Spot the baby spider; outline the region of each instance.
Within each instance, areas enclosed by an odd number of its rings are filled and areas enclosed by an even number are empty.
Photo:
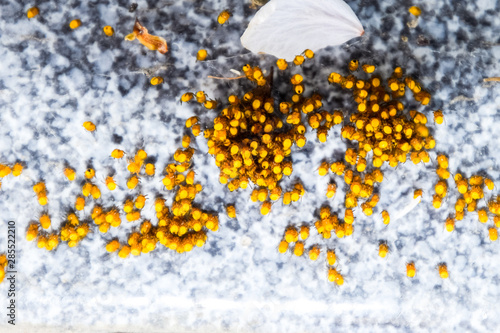
[[[113,27],[109,26],[105,26],[104,28],[103,26],[103,31],[106,36],[113,36],[114,32],[114,31]]]
[[[454,230],[455,226],[455,220],[452,218],[450,217],[446,219],[445,226],[446,231],[451,232]]]
[[[383,223],[387,225],[388,224],[390,223],[390,217],[389,213],[385,210],[380,214],[382,214],[383,222]]]
[[[385,258],[389,252],[389,248],[386,242],[382,241],[381,241],[379,245],[379,256],[383,258]]]
[[[335,282],[338,286],[343,285],[344,281],[343,277],[339,271],[332,267],[330,267],[328,271],[328,280],[331,282]]]
[[[333,266],[335,264],[336,260],[336,255],[334,250],[332,249],[328,250],[327,251],[327,262],[329,266]]]
[[[298,241],[299,233],[295,227],[291,226],[290,226],[286,229],[284,237],[287,243],[297,242]]]
[[[448,272],[446,263],[440,263],[438,266],[438,270],[439,274],[442,279],[445,279],[449,277],[449,273]]]
[[[285,240],[282,240],[279,245],[278,247],[278,251],[283,254],[284,253],[286,253],[289,247],[289,243]]]
[[[304,251],[304,243],[300,241],[296,243],[293,251],[294,255],[299,257],[303,255]]]
[[[309,251],[309,258],[314,261],[318,259],[320,254],[320,249],[318,245],[313,245]]]
[[[410,262],[406,264],[407,274],[408,277],[413,278],[416,274],[416,270],[414,262]]]
[[[76,29],[81,26],[81,20],[79,19],[75,19],[70,22],[69,27],[72,29]]]
[[[302,240],[306,240],[309,236],[310,230],[309,226],[305,225],[304,225],[302,226],[301,226],[299,235]]]
[[[495,227],[491,227],[488,229],[489,235],[489,237],[491,241],[496,241],[498,238],[498,232],[496,228]]]
[[[229,205],[227,206],[226,207],[226,211],[229,218],[236,218],[236,210],[234,205]]]
[[[27,15],[28,19],[30,19],[38,15],[39,13],[39,9],[37,7],[33,7],[31,8],[27,11]]]
[[[83,126],[87,131],[92,132],[96,130],[96,128],[95,124],[90,121],[87,121],[83,123]]]
[[[231,15],[229,11],[227,10],[223,10],[218,16],[217,20],[220,25],[222,25],[227,22]]]

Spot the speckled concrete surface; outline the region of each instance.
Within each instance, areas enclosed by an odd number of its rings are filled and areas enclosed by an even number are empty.
[[[246,1],[137,1],[138,8],[131,14],[128,1],[39,1],[40,15],[28,21],[26,11],[35,4],[6,0],[0,2],[0,162],[11,164],[19,160],[27,164],[22,177],[4,177],[0,194],[0,252],[7,248],[7,220],[17,221],[17,329],[25,331],[271,332],[364,331],[495,331],[499,325],[500,269],[500,243],[488,241],[488,224],[480,224],[474,212],[458,223],[453,233],[445,232],[443,222],[452,211],[458,193],[451,191],[440,210],[432,209],[437,151],[450,155],[450,172],[469,176],[482,171],[492,178],[497,186],[486,198],[497,195],[500,182],[499,161],[500,84],[482,82],[485,77],[500,76],[500,1],[488,0],[467,1],[347,1],[367,31],[362,38],[317,52],[315,59],[289,71],[303,74],[307,92],[316,91],[323,95],[325,108],[349,110],[353,103],[348,93],[327,83],[329,72],[347,72],[347,62],[354,58],[377,65],[376,73],[387,78],[397,65],[418,79],[434,96],[429,107],[407,104],[431,115],[430,110],[442,109],[446,120],[442,126],[430,125],[437,143],[429,165],[406,163],[394,169],[384,165],[386,179],[379,188],[381,200],[372,218],[357,212],[354,236],[320,243],[334,247],[346,282],[341,288],[327,282],[324,257],[317,262],[278,253],[276,249],[286,225],[315,221],[328,181],[314,172],[324,158],[332,159],[348,145],[339,138],[340,127],[334,127],[326,144],[317,143],[314,132],[308,130],[306,147],[293,151],[294,175],[286,184],[301,178],[307,193],[301,201],[290,206],[275,204],[269,216],[261,217],[258,205],[249,200],[251,188],[233,194],[218,182],[219,172],[202,136],[195,139],[194,168],[204,189],[195,202],[220,213],[220,230],[209,234],[207,246],[181,255],[162,248],[149,254],[123,260],[104,251],[105,242],[115,236],[121,239],[138,223],[129,224],[106,235],[94,232],[75,249],[62,244],[55,252],[41,250],[23,238],[27,225],[42,214],[31,185],[42,179],[46,182],[53,225],[57,229],[80,190],[80,181],[89,162],[96,168],[97,182],[103,190],[106,174],[115,171],[119,189],[113,192],[102,190],[102,205],[121,204],[127,195],[145,193],[152,197],[159,193],[171,201],[174,195],[163,188],[160,175],[141,181],[140,190],[128,191],[126,161],[108,157],[115,147],[133,153],[143,147],[161,170],[169,162],[180,144],[186,119],[197,114],[206,127],[215,114],[192,104],[179,104],[179,97],[186,91],[204,90],[209,96],[223,101],[231,93],[241,94],[252,86],[246,81],[209,80],[208,75],[230,77],[247,62],[267,69],[277,61],[272,56],[252,55],[240,45],[239,38],[255,12]],[[167,39],[170,51],[165,55],[147,50],[138,41],[125,41],[123,37],[131,32],[136,16],[153,33]],[[379,217],[381,209],[398,211],[408,203],[414,188],[424,189],[423,202],[402,219],[385,227]],[[275,75],[276,98],[288,98],[290,88],[283,73]],[[377,257],[378,241],[386,240],[392,250],[387,259]],[[414,259],[419,272],[413,280],[406,277],[404,263]],[[62,173],[66,163],[77,170],[77,182],[69,183]],[[435,265],[446,261],[451,277],[445,281],[439,278]],[[234,13],[225,26],[219,26],[215,18],[225,8]],[[228,219],[223,210],[226,203],[236,203],[238,219]],[[8,284],[0,284],[0,308],[6,308]],[[153,203],[149,199],[142,216],[155,222]],[[196,51],[203,47],[209,51],[208,61],[196,62]],[[331,203],[332,209],[342,211],[342,189]],[[93,134],[83,130],[82,122],[92,120],[98,128]],[[421,7],[422,15],[416,20],[407,10],[412,4]],[[162,76],[166,82],[156,87],[148,83],[151,76]],[[67,26],[74,17],[82,20],[82,27],[73,31]],[[116,36],[108,37],[101,32],[104,25],[114,26]],[[1,331],[13,330],[2,313]]]

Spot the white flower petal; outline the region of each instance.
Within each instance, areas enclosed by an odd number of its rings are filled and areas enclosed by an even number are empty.
[[[340,45],[353,38],[361,36],[364,32],[362,25],[352,9],[342,0],[271,0],[259,10],[251,21],[241,38],[241,42],[244,47],[255,53],[266,53],[290,61],[307,49],[315,51],[331,45]]]

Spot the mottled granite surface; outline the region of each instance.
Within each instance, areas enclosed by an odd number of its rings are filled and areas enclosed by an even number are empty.
[[[62,244],[54,253],[41,250],[24,239],[25,228],[42,213],[31,186],[42,178],[47,183],[49,210],[56,228],[72,205],[88,162],[94,166],[101,189],[106,175],[115,170],[120,189],[114,192],[103,191],[102,204],[121,203],[127,195],[139,193],[126,189],[126,161],[113,161],[108,154],[117,147],[131,153],[142,147],[155,159],[158,169],[172,161],[173,152],[179,147],[186,119],[197,114],[206,125],[215,115],[199,107],[178,102],[183,92],[203,90],[210,96],[224,101],[229,93],[241,93],[252,86],[248,82],[212,80],[207,75],[230,77],[247,62],[267,69],[277,60],[270,56],[256,56],[243,49],[238,40],[255,11],[249,8],[249,1],[138,1],[137,11],[129,13],[129,1],[38,1],[40,15],[28,21],[25,11],[36,4],[7,0],[0,1],[0,163],[26,162],[26,170],[20,178],[3,178],[0,196],[0,252],[7,247],[7,220],[17,221],[17,329],[26,331],[215,332],[427,331],[496,331],[500,324],[500,245],[488,240],[487,225],[479,223],[474,212],[458,223],[453,233],[445,232],[443,222],[453,210],[456,192],[447,197],[439,211],[432,208],[436,151],[450,155],[450,173],[486,173],[496,182],[495,196],[500,185],[499,161],[500,83],[483,83],[485,77],[500,76],[500,0],[347,1],[362,22],[366,33],[361,39],[317,52],[315,59],[291,71],[304,74],[306,86],[323,94],[325,108],[333,110],[353,105],[348,94],[326,83],[329,72],[346,72],[347,62],[353,58],[376,64],[378,74],[387,78],[395,66],[402,66],[433,94],[430,107],[412,105],[420,110],[442,109],[446,120],[442,126],[431,125],[437,144],[431,163],[415,165],[409,162],[394,169],[384,166],[386,179],[379,188],[381,200],[372,218],[357,212],[353,237],[320,242],[335,248],[346,283],[341,288],[327,282],[324,256],[317,262],[278,253],[276,248],[288,223],[314,222],[328,181],[314,172],[324,158],[333,159],[347,144],[339,139],[340,127],[334,127],[326,144],[319,144],[311,131],[305,148],[293,152],[294,174],[286,183],[302,179],[307,192],[301,202],[288,206],[277,203],[268,217],[261,216],[257,205],[249,200],[251,188],[233,194],[218,182],[218,171],[201,135],[195,140],[195,170],[205,190],[195,199],[201,206],[220,211],[220,231],[209,234],[207,246],[181,255],[163,249],[125,261],[104,251],[105,242],[115,236],[123,240],[137,222],[103,236],[96,230],[74,250]],[[136,16],[153,33],[166,38],[170,50],[166,55],[146,50],[141,44],[122,39],[131,32]],[[397,211],[406,205],[416,187],[424,190],[423,202],[402,219],[385,227],[378,217],[382,209]],[[158,176],[141,181],[140,191],[150,195],[161,194],[172,200]],[[62,173],[66,163],[78,170],[79,182],[69,183]],[[392,251],[385,260],[377,256],[378,241],[386,239]],[[404,264],[413,259],[419,269],[414,280],[405,277]],[[224,8],[234,12],[227,25],[219,26],[215,18]],[[236,203],[238,219],[229,220],[223,212],[226,203]],[[440,280],[435,265],[447,262],[451,278]],[[195,54],[200,47],[209,50],[209,61],[196,63]],[[7,283],[0,284],[0,309],[6,308]],[[85,132],[81,124],[89,119],[97,125],[96,133]],[[418,5],[423,11],[417,21],[407,10],[412,5]],[[156,222],[151,199],[142,215]],[[276,77],[278,91],[289,91],[282,74]],[[13,330],[0,310],[0,331]],[[67,24],[76,17],[82,20],[81,28],[71,31]],[[161,86],[151,86],[149,78],[160,75],[166,80]],[[101,32],[104,25],[114,26],[115,36],[107,37]],[[342,188],[330,205],[342,209]]]

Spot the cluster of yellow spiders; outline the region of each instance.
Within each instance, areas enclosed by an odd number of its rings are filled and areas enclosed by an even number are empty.
[[[449,232],[454,230],[455,220],[463,220],[465,211],[472,212],[477,211],[479,223],[487,223],[489,219],[487,209],[483,207],[478,209],[477,204],[480,200],[484,198],[484,192],[485,188],[491,191],[494,189],[494,184],[492,180],[486,177],[479,175],[474,175],[469,178],[470,179],[464,178],[462,174],[458,173],[454,176],[456,187],[460,195],[457,200],[454,207],[455,211],[454,217],[449,217],[446,221],[446,228]],[[498,232],[496,228],[500,228],[500,222],[499,197],[495,199],[491,199],[488,204],[488,209],[494,216],[493,221],[495,225],[488,228],[489,234],[490,241],[496,241],[498,237]],[[437,187],[439,183],[435,185]]]
[[[293,169],[291,154],[293,144],[300,148],[306,144],[306,125],[315,131],[319,142],[326,142],[331,127],[342,124],[341,135],[356,146],[345,150],[343,161],[323,161],[318,169],[319,175],[325,176],[330,172],[342,177],[348,188],[344,202],[345,209],[343,219],[326,207],[320,207],[319,219],[313,224],[322,239],[330,239],[333,232],[339,239],[354,233],[354,209],[359,206],[366,216],[371,216],[380,199],[374,188],[385,177],[380,169],[386,161],[392,168],[410,159],[414,164],[431,162],[428,150],[434,149],[436,143],[427,126],[427,116],[415,110],[406,111],[402,99],[409,88],[418,104],[428,105],[432,97],[412,77],[404,76],[402,67],[397,67],[386,81],[374,73],[376,66],[352,60],[348,65],[350,73],[345,76],[334,72],[329,75],[328,81],[352,92],[356,110],[345,119],[343,112],[338,110],[331,112],[322,109],[322,96],[315,92],[306,98],[304,80],[300,74],[292,75],[290,80],[293,92],[291,99],[277,104],[271,94],[273,73],[268,76],[258,66],[244,65],[243,71],[247,79],[257,85],[241,97],[230,95],[226,106],[217,115],[210,126],[203,131],[209,150],[220,170],[219,179],[231,191],[247,187],[251,181],[258,186],[251,193],[251,201],[260,201],[262,216],[271,212],[272,204],[281,198],[284,204],[298,201],[305,193],[303,185],[298,181],[292,190],[284,192],[280,185],[283,176],[291,176]],[[180,253],[192,250],[196,246],[203,246],[207,238],[206,230],[217,231],[218,217],[193,205],[194,198],[202,189],[201,184],[195,184],[190,162],[195,149],[189,147],[192,138],[186,134],[182,139],[183,149],[178,149],[174,156],[176,163],[168,164],[162,182],[167,190],[177,189],[172,207],[167,207],[163,198],[157,197],[154,204],[158,220],[157,226],[146,220],[142,222],[139,229],[129,235],[127,244],[122,244],[115,238],[106,245],[106,251],[115,252],[122,258],[152,251],[158,243]],[[100,200],[101,189],[92,182],[96,171],[90,168],[85,171],[85,181],[75,201],[75,211],[69,212],[59,232],[48,233],[43,231],[52,228],[48,212],[43,212],[38,221],[30,224],[26,236],[28,240],[37,240],[38,247],[53,251],[62,240],[71,247],[75,246],[95,228],[104,233],[121,225],[123,215],[128,222],[140,221],[147,196],[141,194],[124,202],[121,210],[118,206],[104,207],[95,203],[91,213],[92,224],[81,222],[78,216],[90,199]],[[484,224],[489,220],[486,208],[477,208],[478,201],[484,198],[484,187],[491,191],[495,184],[489,179],[476,174],[468,179],[457,173],[454,178],[460,196],[455,203],[455,215],[446,219],[445,229],[451,233],[455,227],[455,220],[463,220],[465,209],[470,212],[477,211],[479,221]],[[305,248],[312,225],[304,224],[299,227],[288,225],[278,247],[279,253],[293,252],[294,256],[303,257],[305,252],[311,260],[318,260],[322,251],[318,244]],[[153,177],[156,173],[154,164],[146,163],[147,155],[141,148],[129,162],[127,187],[134,190],[142,177]],[[435,208],[439,209],[448,192],[448,180],[450,176],[447,156],[440,154],[437,158],[438,166],[436,173],[438,177],[432,202]],[[327,247],[328,280],[341,286],[345,279],[337,268],[335,251]],[[214,110],[220,105],[216,100],[208,99],[203,90],[196,93],[185,93],[181,98],[182,102],[196,101],[209,110]],[[492,241],[498,240],[497,229],[500,225],[500,196],[488,202],[489,212],[494,215],[494,226],[489,227],[489,236]],[[46,187],[42,181],[32,186],[42,207],[48,203]],[[11,168],[0,164],[0,177],[20,174],[23,166],[18,163]],[[202,132],[198,117],[190,117],[185,124],[196,137]],[[295,57],[292,64],[299,66],[315,56],[311,50]],[[378,254],[386,258],[390,250],[386,241],[380,241]],[[334,198],[338,184],[329,182],[326,192],[327,198]],[[108,175],[105,182],[107,189],[113,191],[118,187],[112,175]],[[232,14],[225,10],[216,18],[220,25],[225,24]],[[441,278],[449,278],[446,263],[440,263],[437,268]],[[76,179],[76,171],[68,166],[63,172],[70,182]],[[407,277],[416,276],[415,262],[408,262],[406,266]],[[435,110],[433,116],[435,124],[442,124],[444,120],[442,110]],[[208,55],[207,50],[201,48],[196,55],[197,61],[204,61]],[[235,205],[228,205],[225,210],[230,218],[236,218]],[[281,71],[289,68],[285,59],[278,59],[276,65]],[[390,214],[384,209],[381,214],[384,225],[390,223]],[[126,154],[117,148],[110,154],[119,160]],[[34,6],[27,11],[28,18],[34,18],[39,12]],[[88,121],[82,125],[89,131],[95,131],[96,125]],[[114,34],[113,27],[107,26],[102,29],[108,37]],[[360,69],[369,76],[366,80],[353,74]],[[77,19],[70,22],[70,27],[76,30],[82,23]],[[150,84],[157,85],[163,82],[162,77],[153,77]],[[409,12],[416,16],[420,15],[419,7],[411,7]],[[422,190],[415,190],[414,198],[422,198]]]
[[[316,131],[318,140],[323,143],[327,140],[328,132],[333,125],[343,123],[341,134],[343,138],[356,143],[357,148],[346,148],[343,160],[330,162],[324,160],[318,168],[319,175],[325,176],[330,172],[343,177],[345,183],[349,186],[344,203],[345,208],[343,221],[336,214],[331,212],[329,207],[321,207],[319,220],[314,223],[317,231],[324,239],[330,239],[332,231],[339,239],[353,234],[354,215],[353,208],[360,206],[364,215],[371,216],[380,196],[374,192],[374,185],[383,181],[384,176],[380,168],[386,161],[391,167],[395,167],[400,163],[406,162],[408,157],[415,164],[422,162],[426,163],[431,160],[427,151],[434,148],[436,143],[427,126],[427,117],[414,109],[406,113],[402,99],[405,95],[407,88],[411,90],[415,100],[423,105],[430,103],[430,94],[421,88],[420,84],[410,77],[404,77],[402,68],[398,66],[385,82],[377,75],[372,75],[376,67],[368,63],[360,66],[358,60],[351,60],[348,66],[350,74],[346,76],[336,73],[331,73],[328,78],[329,83],[340,85],[343,89],[352,90],[353,99],[357,105],[355,112],[350,114],[349,122],[345,120],[342,112],[336,109],[333,113],[313,108],[303,107],[301,111],[306,114],[309,126]],[[288,226],[278,247],[279,253],[286,253],[291,243],[295,243],[292,251],[295,256],[302,256],[304,252],[304,241],[309,234],[310,225],[302,225],[299,232],[294,226]],[[344,278],[328,259],[332,255],[327,251],[327,261],[329,265],[328,279],[341,285]],[[302,77],[296,73],[291,79],[295,94],[292,98],[298,100],[304,90]],[[327,185],[326,198],[334,198],[338,186],[333,181]],[[384,240],[379,243],[379,256],[385,258],[389,252],[389,246]],[[309,258],[316,261],[320,252],[320,247],[316,244],[309,249]],[[407,276],[412,277],[416,274],[415,264],[411,261],[407,266]],[[433,119],[440,125],[443,121],[442,110],[435,110]],[[353,74],[360,68],[369,75],[368,79],[359,78]],[[390,224],[390,214],[385,210],[381,212],[384,224]],[[447,277],[446,265],[442,264],[438,268],[441,277]],[[446,189],[441,188],[442,182],[436,188],[439,198],[444,197]],[[278,60],[277,65],[282,69],[287,69],[282,60]],[[446,176],[444,169],[440,168],[436,173]],[[417,190],[414,196],[421,197],[422,193]],[[366,171],[371,163],[372,172]],[[300,121],[300,113],[295,117]]]
[[[3,180],[3,178],[8,176],[12,174],[15,178],[16,177],[20,176],[24,168],[23,164],[21,162],[17,162],[11,166],[4,164],[0,164],[0,179]],[[0,180],[0,188],[1,186],[2,182]]]
[[[165,200],[161,197],[156,197],[154,205],[158,222],[155,227],[149,220],[144,220],[136,232],[132,232],[128,237],[127,244],[122,244],[116,239],[111,240],[105,247],[108,252],[118,251],[119,257],[126,258],[131,254],[137,256],[154,250],[158,242],[166,247],[179,253],[191,251],[195,246],[202,247],[207,239],[206,230],[218,231],[218,216],[205,211],[193,204],[196,194],[202,190],[202,186],[194,182],[194,172],[191,167],[192,148],[183,149],[179,148],[174,155],[175,163],[168,164],[165,170],[164,185],[167,190],[176,190],[175,198],[171,207],[165,206]],[[141,219],[141,211],[144,207],[148,196],[139,193],[134,199],[129,198],[124,201],[121,209],[117,206],[103,207],[100,202],[101,191],[98,185],[94,183],[96,171],[90,166],[85,172],[80,194],[76,196],[74,210],[68,212],[66,219],[59,230],[53,229],[49,213],[45,211],[41,214],[38,220],[31,223],[28,228],[26,235],[28,241],[36,240],[37,246],[50,251],[57,248],[60,241],[67,242],[69,247],[76,247],[91,231],[96,230],[105,235],[111,227],[116,228],[120,227],[123,216],[129,222],[134,222]],[[153,177],[155,173],[155,165],[147,162],[147,154],[143,149],[139,149],[133,158],[129,158],[127,168],[130,173],[127,183],[128,189],[135,189],[141,177]],[[38,182],[32,188],[37,195],[39,203],[43,206],[47,204],[47,197],[46,188],[44,182]],[[82,212],[92,199],[94,203],[90,216],[93,223],[84,222],[85,218]],[[76,180],[76,171],[69,166],[64,169],[64,173],[70,183]],[[112,175],[108,175],[105,181],[106,187],[110,192],[118,187]],[[122,150],[116,149],[111,152],[111,157],[118,159],[124,158],[125,154]],[[188,139],[183,139],[184,145]]]
[[[243,70],[248,79],[257,84],[257,87],[245,93],[242,98],[232,95],[228,97],[229,104],[215,117],[212,125],[204,131],[210,154],[214,156],[216,165],[220,168],[219,180],[231,191],[248,187],[249,180],[258,186],[252,194],[252,201],[262,201],[261,212],[264,216],[270,212],[273,202],[282,197],[285,204],[299,200],[305,191],[300,183],[295,184],[294,189],[290,191],[283,191],[278,182],[285,176],[291,175],[293,168],[290,158],[292,144],[302,148],[306,142],[305,136],[306,126],[301,120],[301,114],[322,107],[320,95],[316,94],[309,98],[303,98],[297,93],[293,99],[293,103],[280,103],[280,114],[274,110],[275,102],[271,95],[271,77],[265,78],[261,68],[244,65]],[[202,91],[195,93],[186,93],[181,97],[181,101],[186,102],[194,100],[203,105],[208,109],[215,109],[216,102],[208,99]],[[187,128],[198,119],[195,117],[188,119]],[[282,119],[282,115],[287,115],[285,123]],[[197,134],[199,129],[192,133]]]
[[[303,256],[305,251],[305,240],[309,239],[310,231],[310,227],[306,224],[302,224],[299,229],[291,225],[286,228],[283,238],[278,247],[278,251],[283,254],[288,251],[290,244],[295,243],[293,249],[293,254],[298,257]],[[330,208],[325,206],[321,208],[320,214],[321,220],[315,223],[319,233],[324,232],[323,237],[328,238],[330,237],[325,234],[333,230],[338,223],[338,219],[336,215],[331,213]],[[333,267],[336,262],[336,255],[334,249],[326,249],[326,260],[328,267],[328,279],[330,282],[334,282],[338,285],[342,285],[344,281],[343,277],[339,271],[334,267]],[[307,252],[309,259],[314,261],[318,260],[322,249],[316,244],[309,248]],[[352,225],[348,224],[347,225],[344,230],[346,236],[352,234]]]
[[[430,162],[430,157],[427,151],[434,148],[436,143],[427,126],[427,116],[415,110],[406,112],[402,101],[407,89],[411,90],[416,101],[425,106],[430,102],[430,95],[412,77],[404,77],[402,68],[398,67],[385,82],[377,75],[372,75],[376,66],[369,64],[359,65],[358,60],[352,60],[348,66],[351,73],[345,77],[337,73],[330,73],[328,81],[351,91],[357,107],[347,121],[339,109],[332,112],[322,110],[322,98],[317,92],[306,98],[303,77],[299,74],[292,75],[290,81],[293,87],[291,100],[279,103],[279,111],[274,109],[276,102],[271,96],[272,84],[272,72],[267,78],[259,67],[243,66],[244,75],[257,86],[240,97],[233,95],[228,97],[229,105],[216,115],[212,125],[204,131],[210,153],[214,156],[216,165],[220,168],[219,180],[231,191],[247,187],[250,181],[259,186],[252,191],[251,200],[262,202],[261,213],[267,215],[273,202],[281,198],[284,204],[299,200],[305,191],[301,183],[297,183],[292,191],[283,192],[279,184],[283,176],[290,176],[294,168],[290,157],[292,146],[303,147],[306,142],[305,134],[307,125],[316,132],[319,142],[327,141],[329,130],[335,125],[343,124],[341,131],[342,137],[356,143],[357,148],[348,148],[345,152],[343,161],[323,161],[317,172],[324,177],[330,172],[342,177],[350,189],[345,196],[345,208],[343,221],[327,207],[320,209],[320,219],[313,224],[324,239],[329,239],[333,233],[340,238],[353,235],[354,208],[360,206],[363,213],[369,217],[379,201],[379,195],[374,192],[374,186],[385,178],[380,168],[386,161],[392,168],[410,159],[414,164]],[[302,225],[299,232],[295,227],[289,226],[278,248],[279,252],[286,253],[293,242],[293,254],[301,257],[305,251],[304,242],[309,234],[310,225]],[[203,91],[195,93],[185,93],[181,98],[182,102],[196,101],[212,111],[219,105],[215,100],[209,100]],[[331,263],[329,269],[328,280],[343,284],[343,277]],[[307,49],[299,58],[294,60],[294,65],[301,65],[305,58],[314,58],[314,53]],[[308,251],[310,259],[316,260],[321,252],[319,245],[313,245]],[[327,187],[326,197],[331,198],[335,196],[337,185],[332,181]],[[380,242],[379,255],[385,258],[390,251],[386,242]],[[442,110],[435,110],[434,121],[440,125],[443,121]],[[416,271],[414,263],[407,263],[407,276],[414,276]],[[369,79],[362,79],[353,75],[360,68],[369,75]],[[281,70],[286,70],[289,64],[279,58],[276,66]],[[227,207],[228,217],[236,217],[236,208],[232,205]],[[192,117],[185,123],[188,128],[198,123],[198,117]],[[382,213],[383,222],[389,225],[390,219],[389,213],[385,209]],[[201,128],[193,129],[193,134],[199,135]],[[439,197],[443,197],[446,191],[440,188]],[[327,259],[331,257],[331,250],[327,250]],[[423,193],[416,191],[416,196],[421,197]],[[437,174],[445,174],[440,168]]]
[[[490,178],[479,175],[473,175],[468,179],[464,177],[461,173],[457,173],[453,176],[456,188],[460,195],[457,199],[454,206],[455,214],[447,218],[445,222],[445,228],[448,232],[452,232],[455,228],[455,221],[459,221],[464,219],[465,211],[472,212],[477,212],[479,222],[483,223],[487,223],[489,219],[486,207],[480,208],[477,207],[478,202],[485,197],[484,193],[485,189],[492,191],[494,188],[494,183]],[[448,194],[448,185],[447,180],[452,176],[448,170],[448,156],[441,154],[437,156],[438,167],[435,171],[439,178],[438,182],[434,185],[435,193],[433,196],[433,206],[437,209],[441,208],[442,200]],[[495,225],[488,228],[489,237],[491,241],[496,241],[498,237],[498,232],[497,230],[500,226],[500,209],[499,196],[495,199],[491,199],[488,204],[488,209],[494,216],[493,221]]]
[[[342,129],[342,137],[349,140],[358,142],[358,148],[346,151],[345,159],[348,164],[355,166],[358,172],[363,172],[367,166],[366,155],[372,151],[372,166],[378,168],[382,166],[384,162],[388,162],[390,166],[394,167],[401,163],[406,162],[408,154],[413,163],[428,162],[429,156],[426,150],[435,148],[435,141],[426,125],[427,117],[422,113],[412,110],[408,114],[404,114],[404,104],[400,99],[404,96],[407,87],[413,92],[415,100],[421,102],[424,106],[430,102],[430,95],[421,88],[420,84],[410,77],[403,78],[403,70],[398,66],[387,81],[388,90],[378,75],[374,75],[368,80],[363,80],[351,75],[344,77],[337,73],[331,73],[328,79],[331,83],[340,84],[343,88],[352,90],[354,100],[357,104],[357,112],[351,114],[350,119],[351,124],[344,125]],[[351,61],[351,68],[357,68],[356,64],[358,61]],[[365,71],[375,70],[364,66]]]
[[[403,78],[403,70],[398,66],[384,85],[382,79],[376,75],[367,80],[360,79],[351,74],[345,77],[337,73],[330,73],[329,81],[344,88],[353,90],[353,97],[358,110],[350,115],[350,124],[344,122],[341,132],[344,139],[357,142],[358,148],[349,148],[345,150],[344,161],[322,162],[318,169],[318,174],[325,177],[330,171],[339,176],[344,176],[344,181],[349,187],[344,203],[345,209],[343,221],[327,207],[320,208],[320,219],[314,224],[318,233],[325,239],[330,238],[332,230],[339,238],[351,235],[353,231],[354,214],[352,209],[358,206],[358,199],[367,199],[360,205],[363,213],[369,217],[380,199],[377,193],[373,194],[373,184],[383,182],[383,175],[379,168],[386,162],[392,167],[405,162],[408,156],[414,164],[430,162],[430,157],[427,151],[434,148],[436,144],[427,127],[427,117],[414,109],[405,114],[403,104],[400,100],[405,94],[407,88],[411,90],[416,101],[426,106],[430,101],[430,94],[423,90],[418,82],[410,77]],[[484,224],[489,220],[486,208],[477,209],[477,202],[484,197],[484,189],[493,190],[494,186],[492,179],[478,175],[471,176],[468,180],[458,173],[454,177],[458,191],[462,196],[458,198],[455,207],[455,216],[447,219],[445,223],[445,229],[450,232],[454,230],[455,220],[463,220],[465,208],[470,212],[477,211],[479,221]],[[301,257],[304,252],[304,241],[309,234],[310,225],[301,225],[300,230],[302,241],[298,241],[299,233],[294,226],[288,226],[278,248],[280,253],[287,252],[290,243],[294,243],[293,254]],[[441,153],[437,158],[438,167],[435,171],[439,178],[435,186],[435,193],[433,197],[433,206],[437,209],[441,207],[442,199],[447,195],[448,187],[447,180],[450,176],[448,169],[448,158]],[[324,111],[308,113],[308,122],[311,128],[316,129],[319,141],[325,142],[330,123],[336,123],[333,117],[324,116]],[[490,241],[496,241],[498,237],[497,229],[500,225],[500,195],[496,199],[490,200],[488,206],[490,213],[494,214],[494,226],[488,227]],[[449,274],[446,263],[440,263],[437,267],[440,278],[448,278]],[[379,256],[385,258],[389,252],[389,245],[382,240],[379,244]],[[329,267],[328,279],[338,283],[341,276],[340,272]],[[309,249],[309,259],[316,260],[320,251],[316,243]],[[327,199],[335,196],[337,185],[333,182],[327,185]],[[414,277],[416,273],[415,262],[409,262],[406,266],[408,277]],[[434,115],[434,122],[442,125],[444,118],[441,110],[435,110]],[[381,213],[384,225],[390,223],[390,214],[385,209]],[[354,60],[349,63],[349,69],[352,73],[358,69],[359,63]],[[364,72],[370,74],[375,70],[374,66],[366,64],[362,66]],[[413,198],[419,201],[422,196],[422,190],[416,189]],[[369,154],[373,168],[372,172],[366,172]],[[339,124],[342,120],[342,112],[335,111],[339,117]]]

